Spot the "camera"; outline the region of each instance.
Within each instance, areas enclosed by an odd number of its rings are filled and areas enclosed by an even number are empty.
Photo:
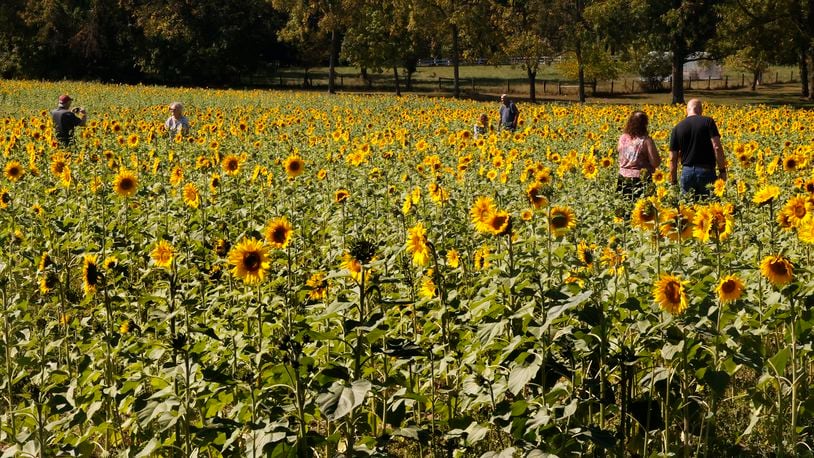
[[[76,107],[71,109],[72,112],[77,114],[86,112],[85,111],[84,108],[80,107]]]

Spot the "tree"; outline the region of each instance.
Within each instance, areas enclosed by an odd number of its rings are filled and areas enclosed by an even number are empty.
[[[328,92],[332,94],[336,92],[336,68],[344,25],[353,10],[345,7],[343,0],[271,0],[275,8],[288,14],[288,21],[279,33],[279,37],[283,40],[292,43],[305,43],[313,40],[313,34],[327,35],[329,39],[328,55],[329,61],[329,75]]]
[[[518,0],[509,2],[505,5],[497,5],[496,18],[497,25],[500,35],[508,38],[499,40],[500,46],[500,53],[502,57],[519,61],[522,68],[526,71],[529,84],[530,101],[536,102],[536,77],[540,64],[547,58],[552,58],[556,52],[552,37],[556,37],[557,20],[553,13],[552,0]]]

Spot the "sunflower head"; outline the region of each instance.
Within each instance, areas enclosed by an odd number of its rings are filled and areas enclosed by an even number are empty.
[[[98,268],[96,255],[84,255],[83,266],[83,289],[86,295],[93,295],[95,292],[102,279],[102,275]]]
[[[643,230],[653,229],[657,221],[659,213],[659,209],[653,198],[644,198],[637,201],[632,212],[631,218],[631,222],[633,226]]]
[[[222,169],[225,174],[230,176],[234,176],[238,174],[240,167],[240,160],[236,155],[229,154],[224,157],[222,161]]]
[[[130,197],[136,193],[138,186],[138,180],[135,174],[123,168],[120,169],[115,178],[113,185],[115,193],[124,197]]]
[[[781,255],[772,255],[764,258],[761,263],[760,268],[762,275],[767,278],[767,280],[775,286],[780,287],[785,285],[791,282],[793,278],[793,265],[788,259]]]
[[[174,256],[174,248],[167,240],[160,240],[156,245],[151,253],[151,257],[156,265],[160,267],[166,268],[171,266]]]
[[[496,208],[492,198],[482,196],[477,198],[473,206],[470,210],[470,216],[475,229],[480,232],[489,232],[491,228],[489,224],[492,216],[496,212]]]
[[[420,266],[426,265],[431,255],[430,249],[427,240],[426,231],[423,222],[418,222],[415,227],[409,228],[405,248],[408,253],[412,254],[413,263]]]
[[[505,211],[499,210],[492,214],[491,218],[489,220],[489,231],[494,235],[501,236],[499,235],[511,234],[512,224],[511,216]]]
[[[306,286],[310,288],[308,295],[311,300],[322,300],[327,296],[328,282],[324,273],[322,272],[316,272],[310,276],[310,277],[306,282]]]
[[[779,196],[780,192],[780,188],[776,186],[772,185],[768,185],[763,187],[755,193],[752,202],[760,206],[767,204],[775,200]]]
[[[11,181],[14,182],[18,181],[24,174],[24,169],[21,163],[16,160],[12,160],[7,163],[4,169],[5,176]]]
[[[292,155],[285,159],[284,164],[284,168],[287,175],[292,178],[299,176],[303,172],[305,163],[302,158],[297,155]]]
[[[266,225],[265,236],[266,242],[272,247],[278,249],[283,249],[287,247],[291,239],[293,230],[291,225],[285,217],[279,217],[269,222],[267,226]]]
[[[267,250],[261,241],[254,238],[249,238],[241,241],[229,252],[228,259],[229,263],[233,266],[232,271],[233,275],[243,280],[245,284],[256,284],[263,281],[269,266],[269,259]]]
[[[547,206],[548,204],[548,200],[544,194],[544,185],[538,182],[532,182],[528,187],[526,191],[527,197],[531,205],[536,209]]]
[[[349,197],[349,192],[348,190],[343,188],[336,191],[334,195],[334,200],[336,203],[343,204],[346,202]]]
[[[353,258],[362,264],[367,264],[372,260],[376,252],[376,245],[368,240],[363,239],[359,239],[352,242],[349,253]]]
[[[187,183],[184,187],[182,192],[184,204],[192,208],[199,208],[201,200],[197,187],[194,183]]]
[[[689,307],[684,289],[684,283],[678,277],[664,273],[655,285],[653,291],[655,302],[664,310],[673,315],[680,314]]]
[[[744,285],[740,278],[734,275],[728,275],[721,280],[716,289],[719,298],[722,303],[727,303],[735,301],[740,298],[743,292]]]
[[[572,208],[565,206],[556,206],[551,208],[549,218],[549,231],[556,237],[560,237],[564,235],[576,225],[576,218]]]

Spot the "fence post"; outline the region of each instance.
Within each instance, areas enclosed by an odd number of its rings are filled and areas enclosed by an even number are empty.
[[[790,73],[789,81],[790,83],[794,82],[793,79],[793,70],[791,70]]]
[[[508,78],[506,84],[507,84],[506,88],[507,86],[506,92],[507,94],[510,93],[510,81]]]
[[[595,97],[596,97],[596,93],[597,81],[598,80],[594,79],[592,85],[592,96]]]
[[[562,95],[562,81],[560,80],[558,80],[558,95]]]
[[[343,75],[339,75],[340,77],[340,88],[344,88],[344,77]]]
[[[707,88],[708,90],[711,89],[711,75],[708,75],[708,88]]]
[[[475,85],[474,78],[471,78],[471,87],[473,92],[475,92]]]
[[[779,72],[776,72],[775,84],[777,84],[779,79]]]
[[[442,83],[442,79],[440,76],[438,79],[438,87],[440,91],[441,89]]]
[[[724,86],[725,89],[728,89],[728,75],[725,75],[725,79]]]
[[[612,81],[611,79],[610,86],[610,95],[613,95],[614,83],[613,79]]]
[[[544,79],[543,82],[543,95],[547,94],[546,93],[547,85],[547,80]]]
[[[742,73],[741,83],[741,87],[745,87],[745,75]]]
[[[689,75],[687,81],[687,89],[692,89],[692,77],[693,76]]]

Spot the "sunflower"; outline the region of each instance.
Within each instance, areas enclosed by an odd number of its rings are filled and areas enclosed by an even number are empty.
[[[692,237],[694,212],[682,204],[679,209],[669,208],[662,210],[661,217],[660,231],[661,235],[675,241],[688,239]]]
[[[223,172],[227,175],[231,176],[235,176],[239,173],[240,165],[240,160],[236,155],[230,154],[224,157],[221,164]]]
[[[576,217],[572,209],[566,206],[556,206],[551,208],[549,214],[549,231],[556,237],[561,237],[576,225]]]
[[[673,315],[680,314],[689,307],[684,289],[684,284],[679,277],[667,274],[663,274],[659,280],[655,285],[653,289],[653,294],[655,302],[664,310]]]
[[[657,185],[660,185],[664,183],[667,179],[667,174],[661,169],[656,169],[651,176],[652,182]]]
[[[350,275],[355,281],[360,282],[362,278],[362,270],[363,266],[361,262],[355,258],[349,253],[344,253],[342,260],[341,267],[349,272]],[[367,277],[367,274],[364,276]]]
[[[269,259],[267,250],[263,243],[254,238],[243,239],[243,240],[230,250],[228,257],[229,263],[233,266],[232,271],[233,275],[243,280],[245,284],[253,285],[263,281],[265,277],[266,271],[269,267]]]
[[[596,258],[596,254],[597,244],[589,244],[584,241],[580,241],[577,248],[577,256],[580,262],[584,268],[588,269],[592,268]]]
[[[291,155],[285,159],[284,164],[284,168],[287,175],[292,178],[299,176],[303,172],[305,163],[302,158],[297,155]]]
[[[631,224],[635,227],[645,230],[653,229],[656,224],[659,212],[659,209],[653,198],[644,198],[637,201],[632,212],[631,220]]]
[[[156,245],[150,255],[154,262],[157,266],[166,268],[171,266],[174,255],[174,249],[170,243],[165,240],[161,240]]]
[[[761,206],[771,202],[776,199],[779,195],[780,191],[779,187],[772,185],[768,185],[763,187],[757,192],[755,194],[752,200],[757,205]]]
[[[59,280],[58,275],[54,272],[50,271],[41,275],[40,280],[40,294],[46,294],[52,290],[57,286]]]
[[[139,140],[139,139],[138,135],[134,133],[134,134],[129,135],[127,139],[127,144],[130,148],[134,148],[138,146]]]
[[[489,259],[490,251],[488,246],[485,245],[475,251],[473,255],[475,269],[480,270],[487,269],[490,265]]]
[[[706,242],[710,240],[725,240],[732,233],[734,224],[733,209],[731,204],[714,203],[707,206],[699,206],[696,211],[693,220],[693,235],[702,242]]]
[[[323,272],[317,272],[312,274],[306,282],[306,286],[310,288],[308,295],[309,298],[313,300],[322,300],[327,296],[328,282]]]
[[[805,218],[810,214],[813,205],[808,195],[796,195],[788,200],[779,213],[787,216],[786,217],[792,226],[796,226]]]
[[[808,244],[814,244],[814,216],[810,215],[805,218],[798,224],[798,228],[797,233],[800,240],[801,241]]]
[[[232,244],[227,240],[223,239],[219,239],[215,242],[214,249],[215,253],[220,257],[226,256],[230,250]]]
[[[459,268],[460,258],[458,251],[454,249],[448,251],[446,255],[447,265],[454,269]]]
[[[135,174],[123,168],[121,168],[115,177],[113,185],[115,193],[124,197],[130,197],[136,193],[138,186],[138,180]]]
[[[810,194],[814,194],[814,178],[810,178],[802,184],[801,188]]]
[[[0,209],[4,209],[8,207],[11,202],[11,198],[9,192],[7,188],[3,187],[4,188],[0,188]]]
[[[54,265],[54,263],[48,252],[43,252],[40,259],[38,266],[38,271],[43,272],[50,267]]]
[[[4,169],[5,176],[11,181],[14,182],[18,181],[24,174],[24,169],[21,163],[16,160],[12,160],[7,163]]]
[[[36,203],[32,205],[31,210],[37,217],[42,217],[44,214],[44,210],[43,208],[40,204]]]
[[[526,192],[529,201],[532,206],[536,209],[543,207],[548,205],[548,200],[543,194],[544,187],[541,183],[537,182],[533,182],[527,187]]]
[[[798,168],[799,164],[798,158],[793,155],[786,157],[783,161],[783,167],[784,171],[790,172],[794,171]]]
[[[744,285],[741,279],[734,275],[728,275],[721,280],[716,289],[719,298],[722,303],[726,303],[735,301],[740,298],[743,292]]]
[[[489,221],[489,230],[492,234],[497,236],[510,234],[512,229],[512,220],[510,215],[506,211],[498,210],[491,217]]]
[[[493,214],[495,213],[496,209],[493,199],[482,196],[477,198],[475,203],[470,210],[470,215],[473,224],[478,232],[489,232],[491,228],[489,223]]]
[[[209,190],[210,188],[210,193],[213,195],[217,194],[219,187],[220,189],[221,182],[221,178],[219,174],[212,174],[210,179]]]
[[[184,203],[189,207],[197,209],[199,207],[201,200],[200,195],[196,186],[194,183],[187,183],[184,187],[182,192],[183,198]]]
[[[426,231],[423,222],[418,222],[416,225],[408,230],[407,239],[405,249],[408,253],[412,255],[412,260],[414,264],[421,266],[426,265],[430,258],[431,252],[427,242]]]
[[[534,214],[532,210],[526,209],[522,211],[521,212],[521,218],[525,221],[529,221],[534,218],[533,217]]]
[[[349,191],[346,189],[340,189],[335,192],[334,196],[334,200],[336,203],[343,204],[346,202],[349,197]]]
[[[792,281],[793,277],[793,266],[790,261],[781,255],[770,256],[764,258],[760,265],[760,269],[763,276],[767,278],[769,282],[778,287],[785,285]]]
[[[274,219],[267,224],[265,232],[265,238],[270,246],[276,249],[283,249],[287,247],[292,237],[293,231],[291,225],[285,217],[280,217]]]
[[[436,286],[432,278],[433,271],[430,268],[427,273],[422,279],[421,286],[419,290],[419,295],[424,298],[431,299],[436,296]]]
[[[171,171],[170,180],[170,184],[173,186],[177,186],[183,181],[184,171],[182,167],[176,165]]]
[[[317,179],[321,181],[325,179],[326,178],[328,174],[326,170],[324,169],[320,169],[317,174]]]
[[[83,289],[86,295],[93,295],[101,279],[101,274],[97,265],[97,256],[88,254],[84,256],[83,267]]]
[[[713,189],[713,193],[718,197],[722,197],[724,194],[726,190],[726,181],[722,179],[718,178],[714,183]]]

